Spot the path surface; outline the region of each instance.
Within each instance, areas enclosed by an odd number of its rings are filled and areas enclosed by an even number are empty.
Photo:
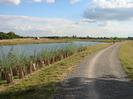
[[[67,77],[65,81],[61,82],[58,86],[57,89],[61,91],[54,96],[54,99],[133,99],[133,83],[131,82],[126,78],[127,76],[123,70],[121,66],[120,61],[118,55],[119,48],[120,44],[118,43],[100,51],[94,55],[86,57],[82,63],[78,66],[72,74]]]

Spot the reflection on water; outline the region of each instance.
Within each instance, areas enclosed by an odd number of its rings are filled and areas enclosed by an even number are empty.
[[[75,41],[77,42],[67,43],[52,43],[38,44],[31,44],[17,45],[12,45],[4,46],[0,46],[0,55],[2,55],[2,53],[7,54],[8,54],[10,50],[13,50],[17,52],[15,53],[21,53],[19,52],[24,53],[27,55],[33,55],[35,51],[36,52],[40,52],[41,50],[50,49],[58,49],[63,48],[69,45],[73,45],[78,47],[83,46],[89,46],[98,44],[101,42],[85,42]]]

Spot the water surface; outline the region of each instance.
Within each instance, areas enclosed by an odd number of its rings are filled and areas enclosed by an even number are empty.
[[[2,55],[2,53],[6,54],[6,55],[11,51],[9,50],[13,50],[17,53],[25,53],[27,55],[32,55],[36,52],[39,52],[46,49],[58,49],[63,48],[70,45],[73,45],[78,47],[83,46],[90,46],[95,45],[101,43],[99,42],[88,42],[78,41],[74,41],[76,42],[66,43],[51,43],[37,44],[30,44],[16,45],[12,45],[0,46],[0,55]]]

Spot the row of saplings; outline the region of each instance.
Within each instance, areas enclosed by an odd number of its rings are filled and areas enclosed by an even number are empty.
[[[30,74],[35,71],[41,68],[50,64],[52,64],[63,59],[68,57],[72,55],[76,52],[80,52],[86,50],[86,47],[80,47],[68,46],[68,47],[60,49],[52,50],[46,50],[42,51],[39,53],[34,53],[34,55],[33,56],[29,56],[29,57],[25,55],[24,54],[24,53],[17,55],[16,56],[16,52],[12,50],[7,54],[9,55],[4,55],[4,58],[2,55],[0,62],[0,75],[1,80],[6,81],[6,83],[12,83],[15,78],[20,79],[24,78],[26,75]]]

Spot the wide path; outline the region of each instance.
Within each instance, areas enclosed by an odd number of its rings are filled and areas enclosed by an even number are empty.
[[[57,88],[59,91],[54,97],[54,99],[133,99],[133,83],[126,78],[127,76],[122,67],[120,62],[118,54],[120,43],[118,43],[106,48],[91,56],[86,57],[82,63],[74,70],[74,72],[67,77],[66,80],[60,83]]]

